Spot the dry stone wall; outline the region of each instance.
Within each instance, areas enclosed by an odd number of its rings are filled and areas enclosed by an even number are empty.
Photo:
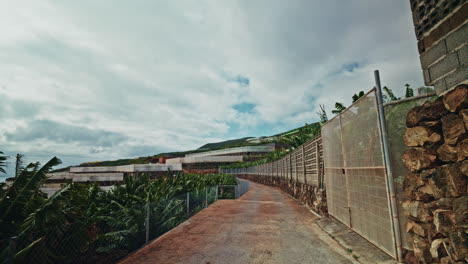
[[[407,117],[407,129],[404,137],[405,143],[408,147],[403,154],[402,159],[406,166],[411,172],[404,180],[403,187],[409,200],[403,203],[404,213],[409,219],[406,229],[410,234],[410,241],[414,251],[406,255],[406,262],[411,263],[468,263],[468,196],[467,187],[468,163],[466,159],[468,155],[468,86],[460,85],[436,100],[414,108],[409,111]]]

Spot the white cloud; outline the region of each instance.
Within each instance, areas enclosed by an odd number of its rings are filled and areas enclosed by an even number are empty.
[[[409,5],[406,1],[361,0],[337,1],[205,1],[66,1],[16,2],[6,1],[0,2],[0,97],[2,101],[0,117],[0,143],[7,152],[21,151],[38,156],[45,153],[66,156],[65,162],[71,164],[84,159],[106,159],[155,154],[162,151],[192,149],[205,143],[237,136],[275,134],[277,130],[314,122],[319,102],[331,110],[335,100],[350,104],[351,95],[361,90],[368,91],[373,85],[373,69],[380,69],[383,83],[398,91],[406,82],[418,87],[422,82]],[[91,144],[87,141],[74,141],[73,146],[50,139],[13,140],[5,135],[33,125],[38,120],[46,120],[66,126],[122,135],[112,147]],[[254,113],[240,113],[231,106],[246,102],[256,105]],[[342,72],[344,65],[354,64],[358,66],[351,72]]]

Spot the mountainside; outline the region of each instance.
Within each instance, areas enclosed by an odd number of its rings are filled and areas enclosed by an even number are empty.
[[[249,139],[254,138],[252,137],[244,137],[244,138],[229,140],[224,141],[220,142],[212,143],[208,143],[197,149],[202,150],[210,150],[214,148],[226,148],[239,145],[240,144],[244,143]]]
[[[195,150],[191,150],[178,152],[172,152],[160,153],[152,156],[123,159],[108,161],[100,161],[86,162],[79,165],[80,166],[114,166],[134,164],[140,164],[157,163],[160,157],[182,157],[186,154],[229,148],[235,147],[259,145],[274,142],[279,142],[286,137],[289,137],[299,133],[306,129],[319,128],[320,124],[318,122],[309,124],[271,136],[267,137],[261,137],[257,138],[253,137],[245,137],[237,139],[232,139],[220,142],[208,143]],[[63,168],[56,171],[66,170],[68,168]]]

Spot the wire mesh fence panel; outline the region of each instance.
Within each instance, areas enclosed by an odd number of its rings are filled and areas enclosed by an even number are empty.
[[[407,223],[407,217],[405,217],[403,213],[402,202],[407,199],[407,198],[402,185],[404,178],[409,172],[401,159],[403,152],[406,147],[403,137],[407,128],[406,123],[406,117],[409,110],[415,106],[424,104],[425,102],[434,100],[438,97],[433,96],[433,97],[420,98],[415,100],[389,104],[384,106],[388,131],[388,137],[390,152],[390,158],[392,166],[392,171],[394,178],[394,182],[398,205],[398,211],[400,226],[400,230],[405,230]],[[408,232],[401,232],[402,238],[402,247],[412,250],[412,246],[408,243]]]
[[[2,263],[78,263],[75,261],[82,259],[83,254],[89,253],[90,249],[89,238],[88,237],[90,234],[83,232],[83,227],[68,225],[69,226],[64,226],[53,231],[51,230],[43,232],[38,230],[27,235],[21,235],[9,240],[11,254],[8,259],[2,260]]]
[[[321,131],[324,150],[325,176],[327,195],[328,212],[346,225],[350,226],[350,214],[348,206],[348,202],[347,187],[342,149],[341,132],[341,128],[339,116],[324,125]]]
[[[208,206],[217,201],[218,197],[218,188],[217,186],[207,187],[207,196]]]
[[[377,105],[376,94],[373,90],[358,101],[322,128],[322,137],[325,156],[325,165],[327,184],[329,212],[344,223],[391,255],[395,257],[395,248],[386,179],[386,169],[384,165],[384,159]]]
[[[250,183],[248,182],[243,180],[239,180],[238,191],[238,197],[240,197],[245,194],[245,193],[249,191]]]
[[[188,205],[187,203],[188,209],[187,207],[189,218],[202,210],[207,207],[207,202],[206,189],[200,189],[202,190],[198,190],[187,193],[188,199]]]
[[[235,199],[236,197],[236,185],[219,185],[218,190],[218,199]]]

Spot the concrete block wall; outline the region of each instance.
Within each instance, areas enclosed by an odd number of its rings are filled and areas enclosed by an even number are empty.
[[[440,94],[454,87],[459,84],[467,83],[468,77],[468,49],[467,45],[468,35],[468,1],[460,0],[410,0],[416,36],[418,41],[418,47],[425,84],[430,86],[434,86],[437,93]]]

